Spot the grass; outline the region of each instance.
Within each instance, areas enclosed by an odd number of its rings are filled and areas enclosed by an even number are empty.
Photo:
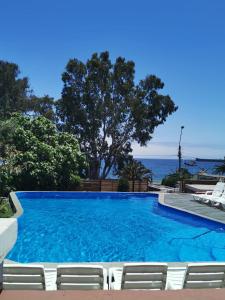
[[[0,218],[8,218],[12,216],[13,214],[13,212],[9,202],[7,198],[2,198],[1,196],[0,201]]]

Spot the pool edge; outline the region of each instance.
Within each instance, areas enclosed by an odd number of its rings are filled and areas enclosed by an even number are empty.
[[[187,210],[183,208],[178,207],[173,205],[169,205],[168,203],[165,203],[165,196],[171,194],[169,193],[158,193],[158,203],[162,206],[168,207],[172,209],[187,213],[187,214],[192,215],[199,217],[203,219],[209,220],[217,223],[225,225],[225,221],[223,221],[213,218],[210,217],[205,215],[199,214],[195,212]]]
[[[14,213],[13,217],[16,218],[20,217],[23,213],[23,209],[18,198],[16,194],[16,192],[11,192],[9,195],[9,200],[10,204],[12,207]]]

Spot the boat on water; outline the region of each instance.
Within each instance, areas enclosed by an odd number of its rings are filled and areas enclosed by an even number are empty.
[[[197,165],[196,161],[192,160],[190,161],[186,161],[183,163],[187,166],[196,166]]]

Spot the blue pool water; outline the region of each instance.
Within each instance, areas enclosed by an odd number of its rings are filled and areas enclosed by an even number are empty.
[[[23,262],[101,262],[124,261],[216,261],[225,261],[225,226],[196,217],[163,207],[158,204],[156,195],[147,194],[123,193],[47,192],[18,192],[17,195],[24,209],[24,213],[19,219],[19,233],[17,242],[7,259]]]

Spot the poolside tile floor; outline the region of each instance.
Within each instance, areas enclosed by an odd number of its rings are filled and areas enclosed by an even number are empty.
[[[222,210],[217,208],[211,207],[205,204],[201,204],[194,200],[192,195],[190,194],[171,193],[169,194],[160,195],[160,200],[161,204],[184,211],[189,212],[193,214],[199,215],[203,217],[211,219],[225,224],[225,211]]]

